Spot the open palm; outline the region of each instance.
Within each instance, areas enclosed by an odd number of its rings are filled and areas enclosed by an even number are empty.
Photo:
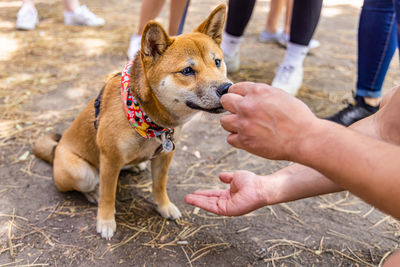
[[[216,214],[228,216],[239,216],[250,212],[265,205],[262,191],[262,182],[261,178],[253,173],[246,171],[237,171],[233,173],[221,173],[219,177],[222,182],[230,184],[230,188],[225,190],[202,190],[196,191],[192,194],[189,194],[184,198],[187,203],[201,208]]]

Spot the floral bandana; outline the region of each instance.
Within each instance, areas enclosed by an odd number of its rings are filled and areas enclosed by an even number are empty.
[[[170,135],[170,133],[173,133],[173,130],[168,128],[163,128],[155,124],[146,114],[140,107],[137,101],[134,97],[132,93],[129,89],[130,75],[130,71],[134,61],[129,61],[126,65],[122,73],[121,82],[121,95],[124,106],[125,113],[132,127],[143,137],[149,139],[157,137],[163,135],[164,133]],[[163,146],[164,148],[164,141]]]

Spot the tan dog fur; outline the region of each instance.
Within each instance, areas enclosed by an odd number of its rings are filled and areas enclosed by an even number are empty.
[[[89,201],[98,201],[97,230],[104,238],[110,239],[116,230],[115,213],[115,201],[117,182],[120,170],[125,166],[140,163],[150,159],[153,183],[153,193],[157,209],[164,218],[178,219],[181,215],[177,207],[169,200],[166,189],[167,174],[174,152],[163,152],[152,158],[160,144],[158,138],[146,139],[140,136],[130,124],[124,112],[120,92],[121,74],[117,75],[107,79],[101,99],[100,113],[97,119],[98,129],[96,130],[93,123],[95,119],[94,98],[86,107],[65,132],[59,142],[56,135],[44,135],[37,140],[34,147],[35,155],[53,164],[54,180],[57,188],[62,192],[76,190],[85,194]],[[190,119],[199,109],[215,113],[223,112],[216,91],[217,87],[230,82],[226,77],[226,68],[222,60],[222,52],[219,46],[221,40],[226,10],[225,5],[220,5],[210,15],[194,32],[172,38],[167,35],[162,27],[157,22],[149,22],[143,32],[141,52],[136,56],[131,74],[130,89],[142,108],[155,123],[163,127],[174,128],[174,139],[178,140],[182,125]],[[189,66],[195,71],[194,75],[184,75],[180,71]],[[216,59],[221,59],[221,67],[216,66]]]

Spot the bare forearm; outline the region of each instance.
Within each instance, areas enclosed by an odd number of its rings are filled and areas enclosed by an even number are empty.
[[[309,167],[296,163],[294,163],[276,172],[269,176],[265,176],[263,183],[264,192],[266,192],[264,201],[265,205],[269,205],[274,204],[292,201],[309,197],[336,192],[344,190],[338,185],[317,171]]]
[[[265,200],[269,204],[274,204],[297,200],[309,197],[342,191],[342,187],[337,184],[319,172],[307,166],[298,163],[294,163],[272,174],[273,178],[273,183],[277,183],[275,187],[279,189],[274,191],[271,197]],[[358,132],[377,139],[381,139],[378,133],[374,118],[372,116],[358,122],[348,127]],[[270,186],[270,182],[267,178],[264,183],[264,187]]]
[[[329,178],[335,183],[347,189],[356,195],[386,212],[387,212],[400,219],[400,209],[396,203],[400,203],[400,166],[399,161],[400,147],[393,145],[367,136],[326,121],[320,120],[317,126],[313,132],[309,132],[304,142],[301,142],[297,152],[294,156],[293,160],[314,168]]]

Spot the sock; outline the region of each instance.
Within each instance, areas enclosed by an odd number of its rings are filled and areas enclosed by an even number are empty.
[[[288,42],[285,57],[283,61],[282,65],[288,65],[296,67],[298,66],[302,66],[304,60],[306,56],[309,49],[308,46],[301,45]]]
[[[231,56],[233,55],[239,50],[241,41],[242,40],[242,36],[238,37],[239,36],[234,36],[230,34],[229,34],[224,31],[221,45],[221,49],[223,50],[224,54]]]

